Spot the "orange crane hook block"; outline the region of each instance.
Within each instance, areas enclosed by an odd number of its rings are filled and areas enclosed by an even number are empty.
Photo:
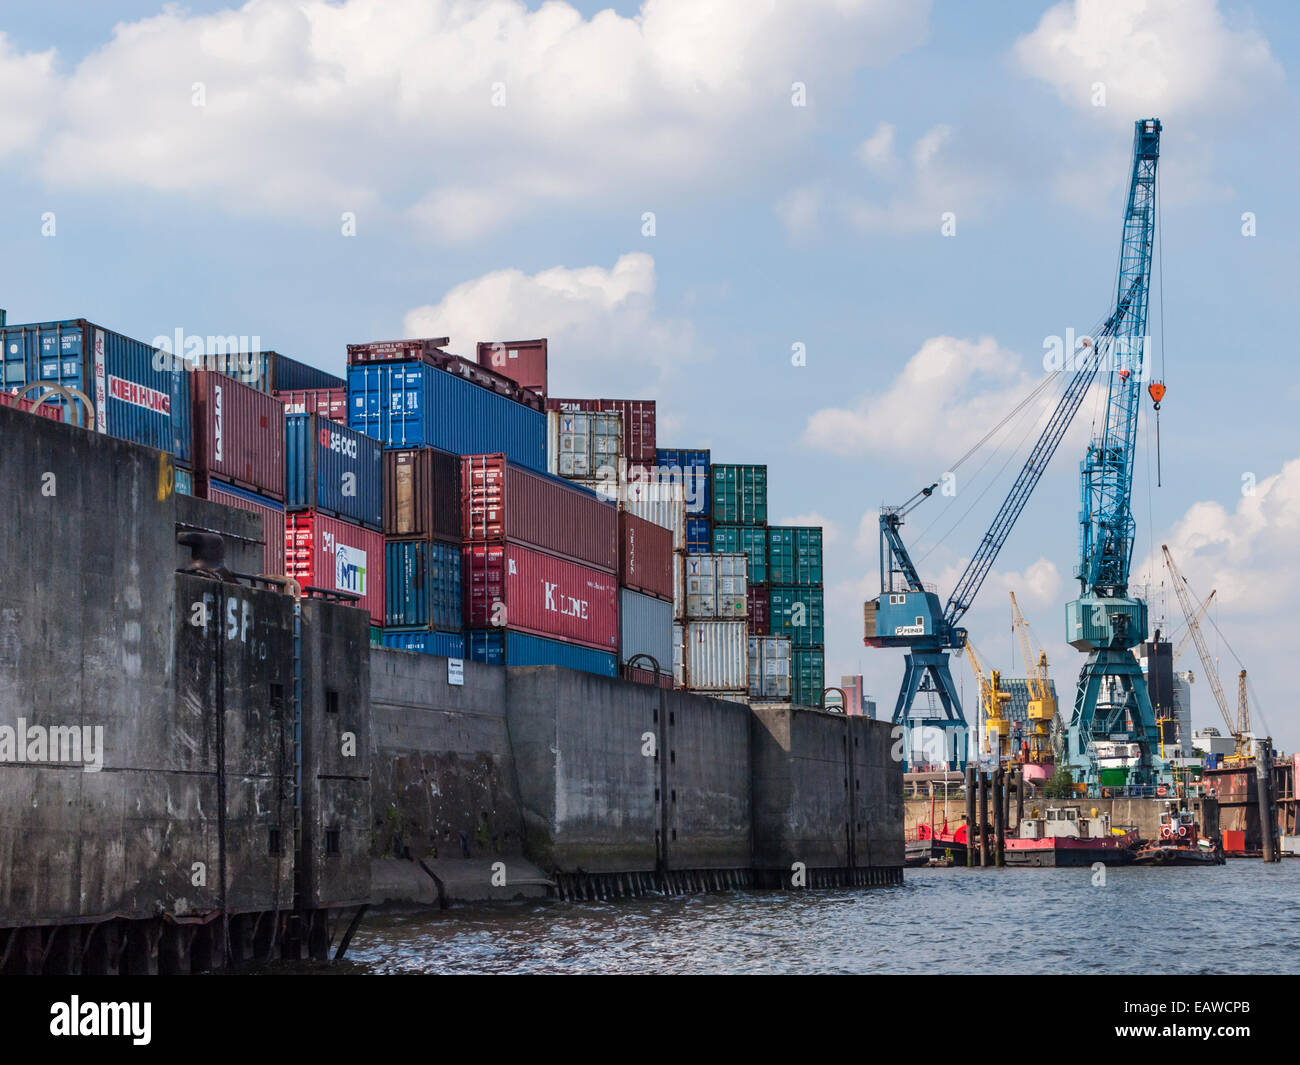
[[[1154,409],[1159,410],[1161,402],[1166,392],[1166,387],[1161,381],[1154,381],[1147,387],[1154,404]]]

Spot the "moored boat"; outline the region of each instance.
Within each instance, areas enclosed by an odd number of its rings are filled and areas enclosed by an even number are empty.
[[[1008,866],[1037,867],[1087,867],[1098,862],[1108,865],[1128,864],[1133,859],[1133,849],[1139,841],[1135,829],[1112,829],[1109,814],[1099,814],[1094,809],[1089,816],[1083,816],[1080,806],[1050,807],[1042,817],[1036,810],[1021,822],[1018,836],[1006,838],[1004,849],[1004,864]]]

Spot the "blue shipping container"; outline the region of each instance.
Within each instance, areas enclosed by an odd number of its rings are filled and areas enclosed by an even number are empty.
[[[711,514],[710,474],[711,466],[711,449],[669,449],[661,448],[656,450],[656,460],[660,479],[683,484],[688,516],[693,515],[707,517]],[[707,553],[709,548],[702,549]]]
[[[546,473],[546,415],[463,379],[419,361],[355,365],[348,372],[348,426],[395,448],[432,446],[461,455],[504,453],[509,460],[539,473]]]
[[[460,633],[448,633],[419,630],[386,629],[380,638],[382,646],[390,648],[429,654],[452,658],[464,658],[464,639]]]
[[[226,356],[227,364],[214,367],[229,376],[263,392],[323,390],[344,388],[348,382],[339,377],[274,351],[261,351]]]
[[[378,531],[383,531],[383,447],[379,441],[316,414],[287,414],[285,422],[287,509],[291,511],[316,508],[338,518]]]
[[[38,382],[78,389],[96,406],[93,414],[83,411],[87,428],[171,453],[180,463],[191,462],[191,402],[189,373],[166,352],[80,319],[53,322],[0,327],[0,386],[8,390]],[[64,411],[65,421],[79,422],[78,413]]]
[[[174,467],[174,490],[177,494],[194,495],[193,475],[190,471],[181,467]]]
[[[707,518],[689,516],[686,520],[685,535],[686,552],[690,554],[706,554],[713,552],[712,541],[712,528],[711,521]]]
[[[385,572],[386,591],[385,604],[385,625],[397,627],[417,627],[446,631],[459,631],[462,623],[461,545],[426,540],[390,541],[386,545]]]
[[[472,630],[465,633],[467,655],[471,660],[496,665],[523,666],[553,665],[609,677],[617,677],[617,658],[615,654],[512,630]]]

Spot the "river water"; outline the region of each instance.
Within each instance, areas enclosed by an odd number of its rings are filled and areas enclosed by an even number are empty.
[[[1101,885],[1089,869],[908,869],[903,887],[789,892],[731,892],[707,895],[454,908],[442,913],[377,914],[364,920],[348,953],[352,971],[379,973],[1125,973],[1300,973],[1300,859],[1273,864],[1239,859],[1220,867],[1109,868]]]

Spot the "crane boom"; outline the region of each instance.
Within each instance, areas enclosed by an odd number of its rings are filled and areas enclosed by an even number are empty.
[[[1237,727],[1229,708],[1216,665],[1204,637],[1193,604],[1186,580],[1178,569],[1167,546],[1161,545],[1166,564],[1170,572],[1176,595],[1187,621],[1190,635],[1195,643],[1204,673],[1229,732],[1236,735]]]
[[[1193,640],[1192,632],[1189,625],[1189,630],[1182,638],[1173,653],[1171,662],[1176,664]],[[1198,624],[1204,617],[1211,602],[1217,592],[1213,589],[1197,609],[1195,617]]]

